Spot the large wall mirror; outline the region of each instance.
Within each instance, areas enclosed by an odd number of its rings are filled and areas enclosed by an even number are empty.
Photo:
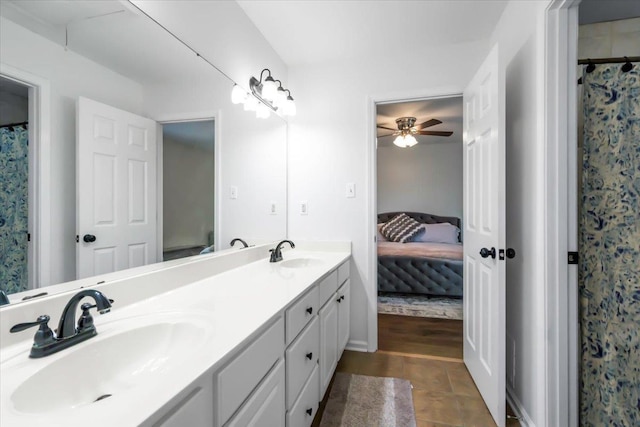
[[[232,82],[127,1],[38,1],[2,0],[0,20],[0,121],[3,151],[13,157],[0,159],[3,169],[0,206],[0,288],[8,293],[30,290],[88,277],[100,277],[113,272],[185,256],[195,256],[207,247],[210,251],[228,249],[231,238],[240,237],[251,245],[286,237],[286,122],[276,114],[261,120],[230,102]],[[38,105],[38,99],[48,100],[46,105]]]

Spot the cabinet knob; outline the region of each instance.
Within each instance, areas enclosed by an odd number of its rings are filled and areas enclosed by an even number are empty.
[[[312,415],[313,411],[313,410],[314,409],[310,408],[306,410],[306,413],[310,416]]]
[[[310,316],[313,312],[313,308],[312,307],[308,307],[306,310],[306,311]]]
[[[306,358],[310,360],[313,358],[313,353],[311,352],[306,354]]]

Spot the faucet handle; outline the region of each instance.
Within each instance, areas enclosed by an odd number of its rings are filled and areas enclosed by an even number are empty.
[[[40,315],[35,322],[21,323],[13,326],[10,330],[11,333],[19,332],[35,326],[39,326],[39,329],[36,333],[34,337],[34,347],[42,346],[50,343],[54,341],[55,339],[53,331],[49,328],[48,323],[50,316],[46,315]]]

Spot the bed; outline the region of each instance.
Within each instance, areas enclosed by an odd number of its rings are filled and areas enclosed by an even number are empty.
[[[443,296],[461,298],[463,294],[463,268],[462,245],[459,238],[457,243],[400,243],[378,240],[378,293],[392,293],[419,294],[431,296]],[[460,219],[455,217],[447,217],[434,215],[426,213],[402,212],[421,223],[429,224],[448,223],[460,228]],[[378,224],[385,223],[401,212],[378,213]]]

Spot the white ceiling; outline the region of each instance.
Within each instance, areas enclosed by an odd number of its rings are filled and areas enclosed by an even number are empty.
[[[179,75],[186,79],[201,73],[211,74],[212,69],[206,65],[184,46],[127,2],[108,0],[79,1],[69,0],[44,1],[40,0],[1,0],[1,11],[3,16],[48,39],[63,46],[67,45],[68,49],[135,81],[149,83],[160,83],[173,79]]]
[[[472,41],[489,37],[506,5],[507,1],[469,0],[439,0],[356,0],[346,1],[324,0],[236,0],[287,65],[294,65],[351,60],[367,57],[379,57],[417,54],[431,47]]]
[[[462,97],[454,97],[430,99],[384,104],[377,104],[377,115],[376,124],[391,128],[398,129],[394,119],[401,117],[416,117],[416,125],[431,119],[438,119],[443,123],[424,129],[435,131],[453,131],[452,135],[448,137],[436,136],[416,135],[419,144],[448,143],[460,143],[462,139]],[[379,136],[391,132],[383,129],[378,129],[378,147],[393,147],[394,136]]]

